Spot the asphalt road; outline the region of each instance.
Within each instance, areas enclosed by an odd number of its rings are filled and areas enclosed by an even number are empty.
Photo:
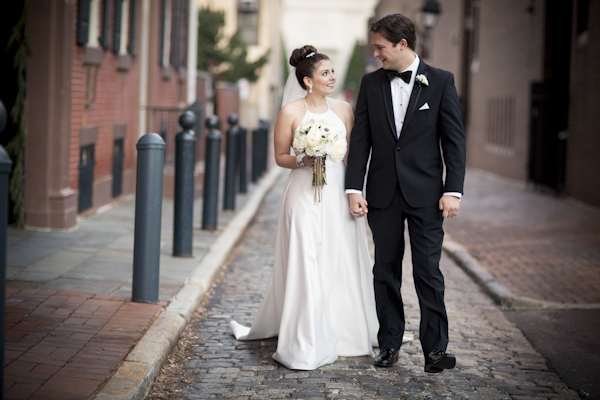
[[[544,356],[549,364],[567,384],[570,388],[578,392],[582,399],[600,399],[600,310],[528,310],[524,311],[505,311],[506,316],[519,328],[530,341],[536,350]]]

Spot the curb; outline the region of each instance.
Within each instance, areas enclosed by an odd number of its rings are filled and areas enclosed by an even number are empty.
[[[217,273],[257,212],[265,196],[276,181],[283,169],[274,166],[260,181],[245,205],[230,222],[211,246],[208,252],[169,304],[154,321],[103,388],[93,397],[98,400],[121,399],[143,399],[177,341],[181,333],[206,292],[210,287]]]
[[[496,278],[471,255],[465,247],[460,244],[449,239],[448,234],[444,240],[442,248],[472,279],[482,287],[485,291],[502,309],[507,310],[546,309],[554,309],[558,310],[573,309],[600,309],[600,304],[590,304],[562,303],[546,301],[515,295],[506,287],[496,280]]]

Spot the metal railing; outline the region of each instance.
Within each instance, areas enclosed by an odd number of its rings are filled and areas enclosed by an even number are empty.
[[[187,110],[184,108],[170,107],[146,106],[148,126],[147,124],[148,132],[158,133],[166,143],[164,166],[174,166],[175,150],[175,136],[179,129],[179,125],[178,121],[181,114]]]

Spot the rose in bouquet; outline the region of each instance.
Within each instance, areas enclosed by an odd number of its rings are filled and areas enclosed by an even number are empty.
[[[304,153],[311,157],[315,157],[315,165],[313,169],[313,177],[312,184],[315,188],[315,202],[320,201],[322,196],[322,188],[326,183],[326,176],[325,159],[328,158],[333,162],[339,162],[344,158],[347,148],[346,138],[338,128],[324,120],[318,120],[310,119],[301,123],[295,131],[292,146],[298,153]]]

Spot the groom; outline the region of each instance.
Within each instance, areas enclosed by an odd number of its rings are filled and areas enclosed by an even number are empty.
[[[346,185],[351,213],[357,218],[367,214],[375,245],[374,285],[377,311],[380,327],[378,334],[380,353],[375,359],[375,366],[392,367],[397,360],[405,328],[405,319],[401,294],[402,262],[405,246],[403,224],[407,221],[412,253],[414,282],[419,300],[421,315],[419,335],[425,359],[425,372],[436,373],[455,367],[455,356],[446,352],[448,341],[448,322],[444,301],[444,279],[439,267],[443,237],[442,220],[458,215],[463,187],[466,160],[465,137],[458,98],[452,73],[426,65],[415,53],[416,40],[415,27],[410,19],[399,13],[384,17],[370,26],[375,55],[383,64],[383,68],[365,75],[362,80],[356,106],[355,124],[351,134],[346,179]],[[365,199],[361,191],[370,156]]]

